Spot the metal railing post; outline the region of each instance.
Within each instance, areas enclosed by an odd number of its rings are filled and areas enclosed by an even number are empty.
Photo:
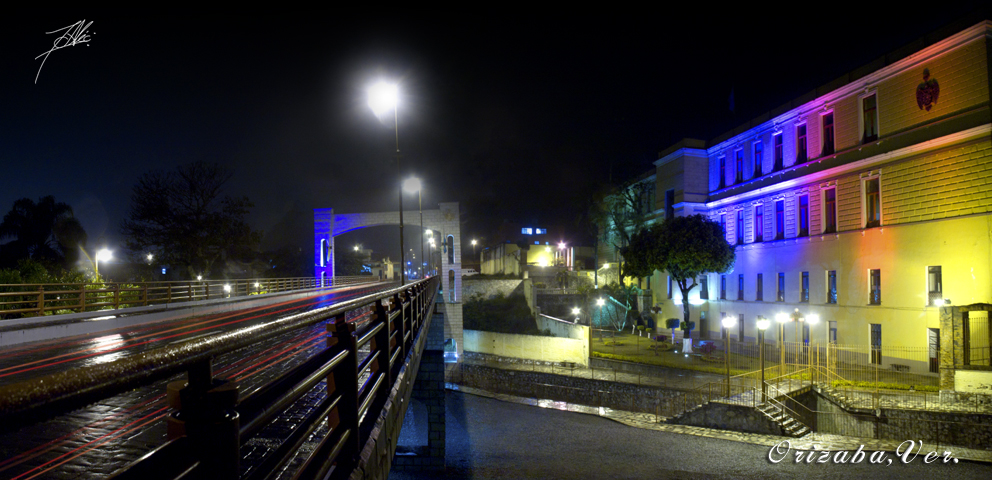
[[[347,351],[347,355],[328,377],[326,383],[329,398],[340,394],[339,406],[330,413],[328,420],[329,426],[333,429],[343,429],[348,436],[338,457],[346,461],[343,470],[350,471],[351,465],[361,449],[361,441],[359,433],[359,421],[357,345],[354,334],[355,324],[346,322],[344,313],[334,317],[333,321],[327,323],[327,347]]]
[[[234,480],[239,478],[240,446],[240,422],[239,415],[235,408],[238,402],[238,388],[235,382],[213,378],[210,359],[195,364],[189,368],[187,381],[180,380],[168,383],[167,396],[170,406],[176,410],[168,419],[167,428],[168,439],[175,439],[185,435],[191,443],[191,450],[199,460],[203,478],[215,478],[223,480]]]
[[[378,323],[382,323],[383,327],[375,334],[371,340],[369,356],[374,355],[378,352],[378,356],[373,362],[373,374],[379,372],[382,376],[383,385],[387,386],[387,388],[377,390],[375,394],[378,397],[388,394],[392,385],[392,365],[391,361],[393,350],[393,346],[390,338],[393,329],[391,327],[388,314],[383,304],[382,300],[377,300],[374,305],[374,311],[371,324],[372,328]],[[372,404],[378,405],[378,398]],[[398,339],[397,344],[403,340]]]
[[[37,310],[39,314],[44,314],[44,286],[39,286],[38,294],[37,299]]]

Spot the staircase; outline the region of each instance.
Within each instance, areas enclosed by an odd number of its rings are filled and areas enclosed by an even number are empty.
[[[786,436],[795,437],[801,437],[811,432],[809,428],[798,421],[784,409],[772,402],[768,402],[757,405],[756,409],[770,419],[782,427],[783,432]]]

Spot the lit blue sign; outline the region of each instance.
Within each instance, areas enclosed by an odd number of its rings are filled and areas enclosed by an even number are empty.
[[[546,229],[536,228],[535,230],[535,234],[541,235],[543,234],[547,234],[547,230]]]
[[[533,233],[533,229],[531,228],[522,228],[521,232],[525,235],[532,235]]]
[[[161,272],[164,276],[166,273],[166,268],[162,268]]]

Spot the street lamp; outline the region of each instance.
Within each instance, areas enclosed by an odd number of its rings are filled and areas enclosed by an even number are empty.
[[[778,313],[775,318],[780,327],[780,333],[778,339],[778,344],[780,353],[779,374],[780,378],[784,373],[785,356],[784,339],[784,324],[789,321],[789,316],[784,313]]]
[[[725,362],[726,372],[726,379],[725,396],[730,397],[730,377],[729,354],[729,329],[736,325],[736,319],[729,314],[722,319],[722,325],[724,329]]]
[[[581,310],[577,307],[573,307],[572,312],[572,314],[576,317],[574,323],[578,323],[579,319],[580,312]]]
[[[399,172],[400,166],[400,151],[398,141],[398,88],[395,84],[391,84],[381,81],[369,88],[368,93],[368,104],[378,118],[392,110],[394,114],[395,144],[395,151],[397,167],[397,172]],[[399,217],[401,273],[401,286],[405,285],[405,271],[402,267],[403,256],[405,251],[403,233],[404,226],[403,217],[403,204],[402,187],[401,185],[398,192],[399,206]]]
[[[99,278],[98,266],[100,261],[106,262],[112,259],[112,253],[108,248],[104,248],[96,252],[94,259],[94,269],[96,277]]]
[[[422,260],[424,256],[424,242],[423,223],[422,200],[422,184],[419,178],[415,177],[411,177],[404,182],[404,189],[409,193],[417,192],[418,196],[418,209],[420,213],[421,239],[421,246]]]
[[[150,253],[150,252],[146,254],[146,258],[150,265],[154,258],[154,257],[153,253]]]
[[[764,403],[766,400],[766,395],[767,387],[765,381],[764,344],[764,335],[765,331],[770,325],[770,321],[762,316],[758,316],[756,324],[759,331],[759,363],[761,371],[761,380],[762,398],[761,402]]]

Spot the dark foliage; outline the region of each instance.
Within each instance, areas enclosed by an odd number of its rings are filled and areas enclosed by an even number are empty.
[[[12,210],[5,215],[0,225],[0,240],[11,240],[0,246],[0,268],[11,268],[16,266],[20,260],[29,259],[40,262],[49,269],[69,270],[73,267],[86,243],[86,234],[78,220],[74,216],[70,206],[62,202],[56,202],[53,196],[45,196],[36,203],[26,197],[15,201]]]
[[[538,328],[524,297],[520,295],[515,295],[508,297],[498,295],[489,299],[474,298],[465,303],[463,311],[465,329],[503,333],[537,335],[541,333]]]
[[[146,173],[133,188],[131,209],[121,228],[129,252],[135,256],[152,253],[159,262],[184,269],[190,279],[200,274],[208,277],[218,262],[246,263],[255,258],[261,235],[253,231],[244,219],[253,205],[246,197],[238,198],[222,195],[223,187],[232,176],[231,172],[217,165],[196,162],[178,167],[175,171]]]

